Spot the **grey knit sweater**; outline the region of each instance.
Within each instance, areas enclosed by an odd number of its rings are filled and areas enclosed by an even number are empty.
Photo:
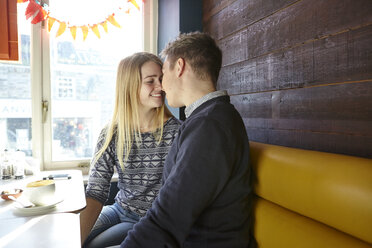
[[[117,157],[115,135],[106,150],[96,163],[91,165],[90,174],[86,191],[86,196],[97,200],[104,204],[108,198],[110,186],[110,183],[115,167],[119,175],[118,184],[119,191],[114,200],[125,209],[135,213],[141,216],[145,215],[146,211],[150,208],[152,203],[157,195],[162,183],[162,177],[164,162],[173,141],[177,134],[180,123],[176,118],[172,117],[164,123],[162,140],[159,144],[152,133],[142,133],[142,143],[138,144],[134,142],[128,160],[124,162],[124,172],[121,168]],[[98,140],[96,151],[101,148],[104,142],[104,129]]]

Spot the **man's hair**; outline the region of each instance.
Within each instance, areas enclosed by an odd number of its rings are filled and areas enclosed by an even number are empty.
[[[217,45],[215,41],[212,37],[205,33],[197,32],[181,34],[173,41],[167,44],[167,45],[161,53],[160,55],[168,60],[170,64],[170,69],[173,69],[176,61],[179,58],[183,58],[191,67],[194,72],[200,79],[205,80],[211,80],[214,84],[216,86],[219,73],[221,68],[222,58],[222,53],[220,49]]]

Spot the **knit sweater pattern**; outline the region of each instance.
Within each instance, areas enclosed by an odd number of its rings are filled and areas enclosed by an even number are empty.
[[[122,169],[117,158],[116,141],[116,136],[114,135],[109,145],[97,162],[91,165],[90,174],[86,191],[86,196],[97,200],[103,204],[107,201],[109,195],[110,183],[115,170],[118,172],[118,192],[114,200],[128,211],[133,212],[140,216],[144,216],[156,197],[162,184],[162,177],[164,162],[173,141],[177,134],[180,123],[176,118],[172,117],[164,123],[162,139],[159,144],[155,136],[151,132],[141,133],[142,143],[133,142],[131,150],[127,161],[124,161],[124,172]],[[102,146],[105,139],[105,130],[102,130],[96,146],[96,153]]]

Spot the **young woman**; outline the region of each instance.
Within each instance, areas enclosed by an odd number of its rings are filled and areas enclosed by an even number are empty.
[[[111,122],[103,129],[98,140],[96,152],[91,163],[90,174],[86,191],[87,205],[80,215],[81,225],[81,237],[84,247],[105,247],[120,244],[125,238],[126,234],[139,219],[147,213],[160,188],[164,162],[170,147],[178,131],[179,121],[173,117],[164,104],[164,94],[161,89],[162,73],[162,62],[158,57],[152,54],[143,52],[134,54],[122,60],[119,64],[117,74],[115,107]],[[115,168],[119,174],[118,185],[119,191],[115,198],[115,204],[108,206],[103,206],[109,195],[110,183]]]

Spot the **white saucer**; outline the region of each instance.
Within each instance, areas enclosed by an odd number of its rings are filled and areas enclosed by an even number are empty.
[[[47,205],[37,206],[27,208],[21,207],[18,203],[14,203],[13,206],[14,207],[13,210],[15,214],[26,215],[38,215],[46,213],[52,211],[56,206],[58,204],[64,200],[60,197],[56,197],[51,203]]]

